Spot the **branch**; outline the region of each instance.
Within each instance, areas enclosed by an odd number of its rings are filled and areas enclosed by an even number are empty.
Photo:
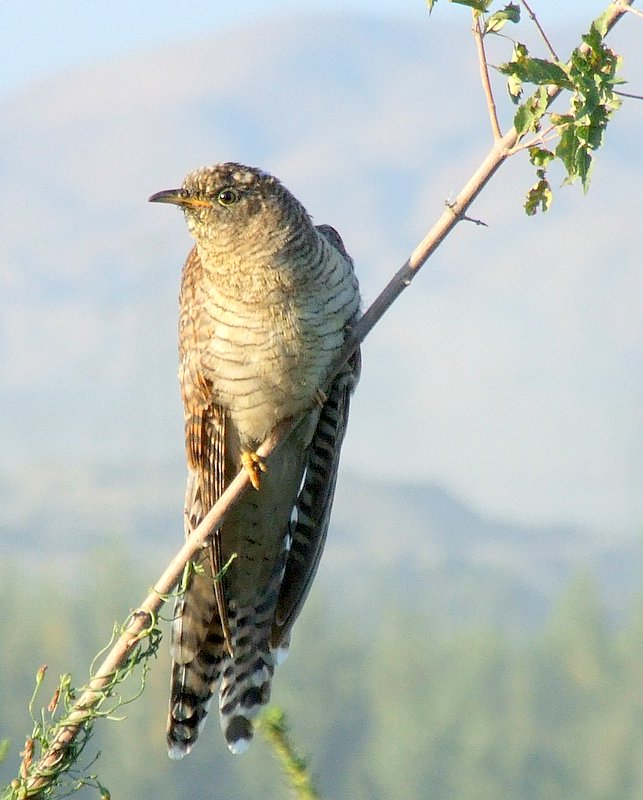
[[[473,23],[472,30],[476,45],[478,56],[481,80],[487,103],[489,116],[493,133],[494,141],[498,141],[502,135],[498,119],[493,93],[491,87],[483,37],[483,32],[479,15],[472,11],[473,17]]]
[[[630,7],[630,3],[629,0],[622,0],[616,4],[621,5],[623,11],[629,12],[643,19],[643,13],[639,10]]]
[[[18,785],[15,797],[43,797],[69,765],[66,756],[77,737],[92,717],[90,710],[103,699],[117,672],[153,628],[158,612],[179,581],[186,565],[219,527],[230,508],[249,487],[248,475],[245,469],[240,472],[183,545],[129,621],[122,633],[89,682],[84,692],[57,726],[57,732],[49,746],[37,762],[30,767],[26,779],[13,781]],[[497,139],[481,164],[442,215],[381,293],[352,329],[342,350],[329,371],[329,380],[338,372],[401,293],[409,285],[420,269],[457,223],[465,218],[467,210],[505,160],[514,153],[519,136],[513,127],[507,134]],[[298,420],[287,420],[278,425],[258,450],[258,454],[267,458],[296,426]],[[602,17],[609,31],[628,9],[633,0],[613,0]],[[551,88],[548,105],[560,94],[561,89]]]
[[[626,98],[639,100],[643,100],[643,95],[642,95],[615,90],[614,93],[620,97],[624,97]]]
[[[544,42],[546,47],[554,61],[559,61],[558,57],[545,32],[538,20],[535,14],[526,1],[527,0],[520,0],[527,11],[530,18],[534,23],[540,35]]]
[[[26,785],[28,797],[39,797],[68,766],[65,756],[85,725],[91,718],[91,711],[105,696],[104,690],[110,686],[116,673],[125,663],[135,649],[153,627],[159,610],[178,583],[186,565],[207,542],[215,530],[219,527],[230,508],[249,487],[250,483],[247,471],[243,469],[231,483],[172,560],[140,606],[132,615],[124,630],[94,674],[83,693],[66,716],[57,725],[58,730],[52,742],[36,764],[31,767]],[[287,420],[277,426],[257,451],[260,456],[267,458],[279,445],[295,426],[296,420]]]

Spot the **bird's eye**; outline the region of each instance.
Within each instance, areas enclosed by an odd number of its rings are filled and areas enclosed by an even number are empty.
[[[232,188],[223,188],[217,195],[217,201],[222,205],[226,207],[233,205],[238,199],[238,195],[237,191]]]

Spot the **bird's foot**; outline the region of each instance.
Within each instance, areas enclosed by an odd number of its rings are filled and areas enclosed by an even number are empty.
[[[328,397],[326,393],[320,388],[318,388],[315,393],[313,398],[315,406],[323,407],[327,401]]]
[[[252,486],[258,491],[260,487],[260,475],[268,470],[264,458],[255,452],[249,451],[244,451],[241,455],[241,461],[248,474]]]

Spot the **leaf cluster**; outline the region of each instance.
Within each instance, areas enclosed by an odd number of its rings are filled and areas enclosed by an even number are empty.
[[[507,21],[514,22],[518,22],[520,17],[520,9],[518,5],[514,3],[509,3],[500,10],[489,15],[486,21],[486,27],[489,32],[497,32]],[[475,13],[480,15],[487,14],[492,4],[493,0],[449,0],[455,4],[470,7]],[[427,0],[427,5],[430,13],[432,10],[437,0]]]
[[[592,153],[601,146],[608,121],[622,103],[614,91],[623,81],[616,76],[623,60],[604,44],[603,37],[597,24],[593,22],[589,33],[583,36],[583,45],[575,49],[567,63],[530,56],[525,45],[516,42],[510,61],[499,66],[498,70],[507,76],[507,88],[512,101],[519,104],[526,84],[538,87],[518,108],[514,117],[514,125],[520,137],[530,132],[540,134],[544,116],[548,116],[550,126],[547,134],[542,136],[543,143],[547,136],[558,140],[553,150],[538,146],[529,147],[530,161],[536,168],[538,183],[528,192],[526,208],[528,214],[534,214],[539,206],[546,211],[551,201],[551,190],[546,175],[547,165],[556,158],[561,162],[566,172],[565,185],[580,179],[584,192],[588,191],[593,163]],[[559,91],[566,91],[570,94],[569,109],[566,114],[548,113],[551,96]]]
[[[589,187],[593,165],[593,153],[601,146],[608,122],[621,103],[616,87],[625,82],[618,76],[623,60],[605,45],[604,38],[608,32],[607,15],[599,17],[582,38],[582,44],[574,50],[568,61],[564,62],[557,58],[535,16],[528,7],[530,14],[547,45],[550,58],[534,56],[523,42],[515,41],[510,59],[496,68],[506,77],[507,91],[512,102],[517,106],[513,120],[519,143],[530,133],[535,137],[527,146],[531,162],[536,170],[537,182],[527,192],[525,207],[528,216],[549,209],[553,197],[547,171],[550,162],[559,161],[565,170],[564,184],[571,184],[579,179],[585,193]],[[491,11],[492,0],[450,0],[454,3],[470,7],[481,24],[480,35],[497,34],[508,23],[518,23],[520,19],[520,6],[512,2],[495,11]],[[549,111],[552,101],[562,93],[566,93],[570,101],[566,114]],[[430,11],[437,0],[427,0]],[[525,97],[527,87],[531,93]]]

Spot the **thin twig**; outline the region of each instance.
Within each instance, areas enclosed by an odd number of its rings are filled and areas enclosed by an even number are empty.
[[[231,507],[248,488],[250,481],[244,468],[230,484],[169,564],[151,591],[131,617],[129,623],[93,676],[84,692],[61,723],[57,734],[37,763],[31,766],[25,788],[29,798],[42,798],[64,768],[65,754],[78,736],[89,717],[88,711],[103,697],[102,690],[109,685],[114,675],[145,636],[163,603],[178,583],[186,565],[220,525]],[[519,138],[513,127],[509,132],[495,142],[488,154],[460,192],[373,303],[352,329],[342,350],[329,371],[329,376],[334,376],[359,346],[387,310],[410,283],[423,265],[444,239],[465,216],[467,210],[498,169],[510,155]],[[278,425],[256,452],[266,459],[297,425],[298,420],[287,420]],[[604,20],[609,31],[620,18],[634,0],[615,0],[608,6]],[[548,98],[550,105],[562,90],[553,88]]]
[[[614,94],[624,97],[632,99],[643,100],[643,96],[637,94],[625,92],[617,90],[614,90]]]
[[[548,142],[556,138],[556,127],[551,125],[530,140],[518,143],[513,147],[511,153],[512,155],[523,150],[528,150],[533,147],[539,145],[547,145]]]
[[[545,32],[538,20],[535,14],[525,0],[520,0],[527,11],[529,16],[534,23],[548,50],[550,55],[554,61],[559,61],[558,57]]]
[[[479,16],[473,10],[473,23],[472,30],[475,41],[478,54],[479,65],[481,81],[486,98],[489,116],[494,139],[496,142],[501,139],[502,135],[498,119],[496,107],[490,82],[488,67],[483,38],[483,33]]]
[[[629,12],[643,19],[643,12],[637,9],[631,7],[627,1],[628,0],[623,0],[623,2],[618,2],[618,5],[621,6],[623,11]]]
[[[265,712],[259,723],[259,728],[274,751],[293,789],[298,800],[321,800],[321,796],[316,789],[306,760],[297,753],[291,741],[284,713],[278,708],[272,708]]]

